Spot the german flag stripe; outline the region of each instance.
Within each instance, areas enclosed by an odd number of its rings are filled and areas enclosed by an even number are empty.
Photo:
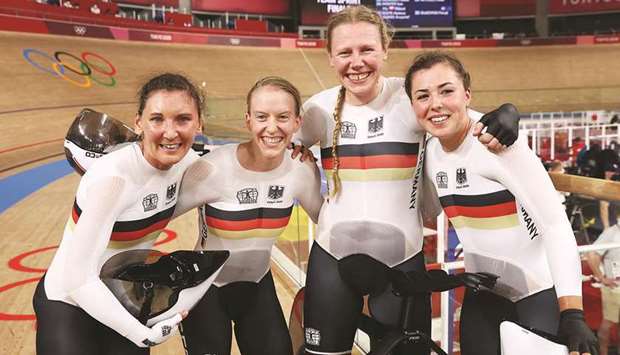
[[[269,229],[255,229],[244,231],[235,231],[218,229],[211,226],[207,226],[208,230],[208,233],[216,236],[223,239],[237,239],[264,238],[276,238],[281,235],[285,228]]]
[[[419,150],[419,143],[387,142],[381,142],[377,143],[372,143],[352,145],[337,145],[337,155],[340,157],[347,157],[351,156],[354,157],[380,155],[417,155]],[[321,149],[321,158],[323,159],[332,158],[332,147],[331,147]]]
[[[163,227],[162,229],[155,230],[147,234],[146,234],[139,238],[129,239],[121,239],[123,238],[115,239],[111,239],[108,245],[108,248],[119,249],[130,247],[143,242],[156,239],[162,231]],[[75,223],[73,219],[69,219],[67,223],[69,228],[73,231],[75,227]]]
[[[169,222],[173,214],[175,208],[175,204],[169,208],[144,219],[132,221],[118,221],[114,223],[111,240],[129,240],[138,239],[150,233],[159,229],[163,229]],[[72,212],[72,217],[75,224],[77,222],[82,211],[75,201]]]
[[[168,218],[157,222],[143,229],[134,231],[121,232],[113,231],[110,239],[114,241],[128,241],[140,239],[154,232],[162,231],[167,225],[171,218]],[[116,228],[118,221],[115,225]]]
[[[449,219],[452,224],[456,229],[463,228],[468,228],[486,230],[493,230],[510,228],[515,227],[519,225],[518,217],[517,214],[513,214],[509,215],[497,217],[483,218],[473,218],[469,217],[461,216],[454,217]]]
[[[232,221],[219,219],[207,216],[206,219],[207,226],[221,230],[232,231],[246,231],[256,229],[280,229],[288,226],[289,216],[278,218],[265,218],[240,221]]]
[[[366,170],[360,169],[347,169],[339,170],[339,176],[342,181],[391,181],[412,179],[415,168],[394,168],[392,169],[370,169]],[[326,176],[330,181],[333,177],[333,170],[325,170]]]
[[[133,247],[139,243],[143,243],[149,241],[155,241],[162,231],[163,230],[158,230],[150,233],[146,235],[139,239],[127,240],[111,240],[108,244],[108,248],[115,249],[125,249]]]
[[[349,156],[339,157],[339,164],[340,169],[367,169],[390,168],[412,168],[416,166],[417,162],[417,155],[385,155],[363,156]],[[325,158],[321,160],[323,169],[334,169],[334,158]]]
[[[502,190],[496,192],[478,195],[449,195],[440,197],[440,202],[443,208],[454,206],[468,206],[477,207],[497,205],[509,202],[514,202],[515,200],[514,195],[507,190]]]
[[[461,216],[468,217],[483,218],[504,216],[516,213],[516,203],[512,201],[495,205],[475,207],[476,206],[449,206],[444,208],[446,215],[450,218]]]
[[[244,221],[266,219],[276,219],[287,218],[292,214],[293,205],[286,208],[264,208],[262,207],[253,209],[234,211],[222,210],[207,204],[205,213],[207,217],[211,217],[223,221]]]

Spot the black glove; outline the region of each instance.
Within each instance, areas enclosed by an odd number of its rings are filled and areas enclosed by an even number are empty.
[[[502,144],[508,146],[512,145],[516,140],[518,136],[519,126],[519,113],[516,107],[509,103],[507,103],[502,105],[498,108],[483,115],[479,122],[485,125],[487,128],[486,132],[494,136]]]
[[[490,289],[494,286],[498,276],[488,273],[472,273],[450,274],[443,270],[437,269],[426,271],[410,271],[405,273],[401,271],[391,271],[391,280],[393,284],[411,294],[416,293],[442,292],[463,286],[471,288],[476,292],[482,287]]]
[[[583,311],[578,309],[568,309],[561,312],[558,335],[563,342],[568,346],[569,352],[578,351],[580,354],[585,353],[589,353],[593,355],[598,355],[598,350],[599,348],[597,339],[591,330],[586,324]]]
[[[464,286],[471,289],[475,292],[477,292],[482,288],[492,289],[495,285],[498,278],[498,276],[494,274],[484,272],[472,273],[465,272],[454,276],[460,279]]]

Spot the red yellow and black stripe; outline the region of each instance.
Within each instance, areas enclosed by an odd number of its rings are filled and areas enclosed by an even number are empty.
[[[515,197],[507,189],[487,194],[473,195],[448,195],[440,198],[440,202],[446,214],[455,228],[496,229],[510,228],[519,225],[516,207]]]
[[[169,208],[144,219],[131,221],[119,221],[115,222],[110,239],[111,243],[110,247],[121,247],[145,241],[147,239],[155,239],[158,235],[168,224],[174,212],[175,207],[174,205]],[[72,211],[72,219],[74,224],[77,222],[82,212],[75,200]]]
[[[209,232],[221,238],[230,239],[263,238],[275,238],[279,236],[288,224],[289,219],[293,209],[293,205],[286,208],[264,208],[264,207],[246,210],[234,211],[223,210],[207,205],[205,212],[205,220]]]
[[[388,142],[381,142],[377,143],[372,143],[353,145],[338,145],[337,149],[337,153],[339,161],[339,175],[342,180],[359,181],[394,180],[401,180],[410,179],[413,175],[416,166],[419,149],[419,143]],[[331,147],[321,149],[321,156],[322,166],[329,178],[331,177],[334,165],[334,160]]]

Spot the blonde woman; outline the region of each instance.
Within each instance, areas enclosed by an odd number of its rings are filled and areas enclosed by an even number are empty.
[[[267,77],[260,80],[252,87],[247,96],[246,126],[251,136],[251,140],[221,147],[206,155],[189,167],[184,177],[176,212],[177,215],[202,204],[200,217],[201,231],[197,248],[209,250],[230,250],[230,257],[207,293],[181,324],[187,353],[191,355],[214,354],[222,355],[230,354],[233,330],[241,353],[248,355],[289,355],[293,352],[287,326],[277,296],[270,268],[270,258],[273,245],[288,223],[296,199],[315,223],[323,200],[320,191],[320,176],[315,162],[298,162],[285,153],[293,135],[301,124],[301,100],[298,90],[287,80],[277,77]]]

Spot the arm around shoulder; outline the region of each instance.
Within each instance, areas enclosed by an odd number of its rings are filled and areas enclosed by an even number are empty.
[[[210,184],[215,177],[216,167],[206,159],[213,156],[206,155],[195,161],[188,167],[183,176],[177,202],[173,216],[175,218],[194,208],[196,208],[215,198],[216,194],[216,189]]]
[[[321,180],[318,167],[315,162],[307,160],[301,163],[299,170],[301,172],[296,178],[298,179],[297,184],[300,184],[297,188],[298,193],[296,197],[302,206],[314,223],[318,223],[318,216],[324,200],[320,190],[321,188]]]

